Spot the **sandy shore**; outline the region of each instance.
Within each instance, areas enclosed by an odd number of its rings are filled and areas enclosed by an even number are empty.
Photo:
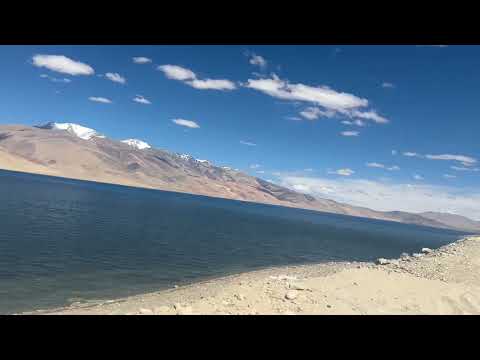
[[[129,315],[212,314],[480,314],[480,237],[469,237],[431,252],[426,249],[425,254],[384,261],[384,265],[369,263],[339,263],[275,268],[236,275],[178,288],[116,300],[103,301],[93,304],[74,304],[67,308],[45,311],[37,311],[32,314],[125,314]]]

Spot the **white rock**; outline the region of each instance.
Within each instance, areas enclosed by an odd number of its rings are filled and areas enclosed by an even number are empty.
[[[381,258],[377,259],[376,263],[379,265],[386,265],[390,263],[390,261],[384,258]]]
[[[149,315],[153,314],[153,311],[151,309],[141,308],[140,310],[139,308],[139,313],[143,315]]]
[[[414,253],[412,256],[416,258],[420,258],[424,255],[419,253],[418,253]]]
[[[422,247],[421,252],[425,254],[429,254],[433,252],[433,250],[429,248],[423,248]]]
[[[293,290],[288,291],[285,295],[285,298],[289,300],[293,300],[297,298],[298,296],[298,295],[297,291]]]

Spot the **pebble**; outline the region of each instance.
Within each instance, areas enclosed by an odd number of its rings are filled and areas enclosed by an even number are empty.
[[[381,258],[377,259],[376,263],[379,265],[386,265],[390,263],[390,261],[384,258]]]
[[[140,314],[145,315],[149,315],[153,314],[153,311],[151,309],[141,308],[140,307],[139,312]]]
[[[298,294],[297,291],[293,290],[288,291],[285,295],[285,298],[289,300],[293,300],[297,298]]]

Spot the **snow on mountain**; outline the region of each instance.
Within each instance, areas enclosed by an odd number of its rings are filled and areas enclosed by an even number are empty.
[[[177,154],[177,157],[178,155],[181,159],[189,161],[187,160],[189,160],[193,158],[191,155],[185,154]]]
[[[152,147],[147,143],[143,141],[136,139],[125,139],[127,140],[122,140],[121,142],[129,145],[132,147],[142,150],[143,149],[148,149]]]
[[[101,138],[105,138],[105,136],[100,134],[95,130],[73,123],[61,123],[51,122],[44,125],[36,126],[39,128],[45,129],[60,130],[64,130],[76,136],[85,140],[89,140],[94,137]]]
[[[194,160],[205,165],[211,165],[211,162],[207,160],[196,159]]]

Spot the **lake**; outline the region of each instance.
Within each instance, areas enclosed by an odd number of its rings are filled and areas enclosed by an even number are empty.
[[[153,291],[216,277],[274,266],[340,261],[367,261],[382,257],[397,257],[403,252],[417,252],[423,247],[436,248],[456,240],[464,235],[460,232],[290,208],[192,195],[5,171],[0,170],[0,314],[63,306],[76,301],[116,298]]]

